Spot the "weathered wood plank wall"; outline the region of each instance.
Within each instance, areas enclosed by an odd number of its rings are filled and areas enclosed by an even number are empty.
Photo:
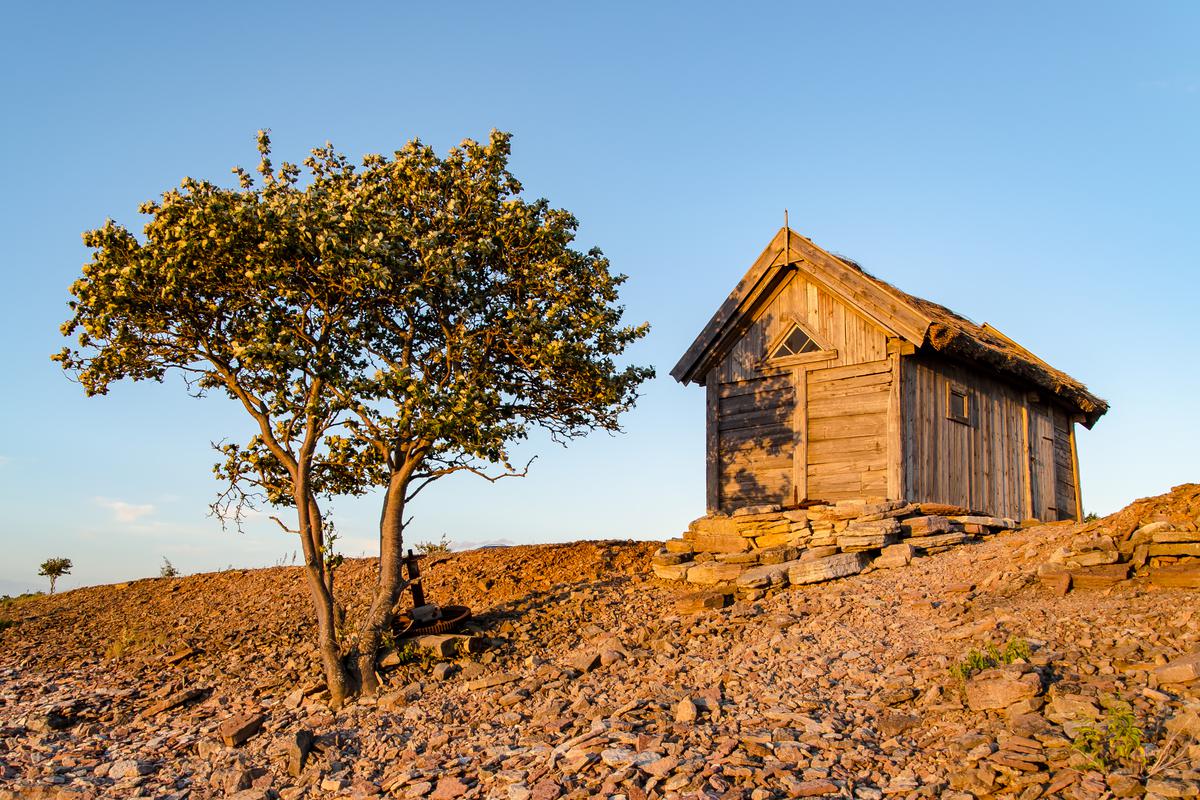
[[[792,416],[795,403],[795,393],[789,378],[764,377],[720,385],[718,391],[717,425],[719,445],[718,477],[719,507],[727,512],[744,505],[793,502],[793,461],[794,443]]]
[[[866,363],[811,371],[807,373],[808,419],[808,449],[807,480],[809,497],[832,501],[886,495],[888,486],[887,439],[891,389],[892,360],[885,358]]]
[[[1045,520],[1074,518],[1076,511],[1069,417],[1059,408],[1040,402],[1031,402],[1026,391],[962,366],[925,356],[906,358],[902,381],[904,494],[910,500],[946,503],[1019,519],[1032,515]],[[969,420],[967,424],[950,419],[947,412],[949,383],[966,389],[969,397]]]

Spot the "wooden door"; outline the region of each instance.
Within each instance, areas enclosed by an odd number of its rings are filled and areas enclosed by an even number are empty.
[[[1030,430],[1031,485],[1034,516],[1044,521],[1055,521],[1059,519],[1056,495],[1056,474],[1054,432],[1053,421],[1049,413],[1049,409],[1041,405],[1031,405],[1029,410]]]

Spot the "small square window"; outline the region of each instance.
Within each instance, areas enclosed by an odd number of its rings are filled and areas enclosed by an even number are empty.
[[[948,419],[965,424],[970,424],[970,396],[966,387],[951,383],[947,385],[947,408],[946,415]]]

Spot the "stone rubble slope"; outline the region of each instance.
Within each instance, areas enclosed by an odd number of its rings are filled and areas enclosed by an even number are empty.
[[[0,635],[0,797],[315,798],[337,797],[488,798],[773,798],[826,796],[869,798],[1195,797],[1200,790],[1200,612],[1194,591],[1135,577],[1101,590],[1082,588],[1062,596],[1038,578],[1040,567],[1088,526],[1060,523],[997,533],[895,569],[871,569],[836,581],[798,586],[731,603],[724,593],[660,580],[646,567],[656,543],[593,542],[473,551],[427,566],[429,598],[470,605],[479,613],[475,635],[487,649],[452,660],[402,665],[384,672],[386,694],[332,713],[322,702],[306,597],[298,568],[226,572],[87,589],[0,607],[9,624]],[[1118,702],[1126,702],[1146,733],[1148,770],[1100,770],[1070,744]],[[1026,641],[1029,656],[961,678],[950,672],[970,650]],[[352,559],[339,573],[340,597],[364,596],[372,563]]]

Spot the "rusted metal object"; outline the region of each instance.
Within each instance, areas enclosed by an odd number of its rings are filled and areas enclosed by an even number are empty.
[[[450,633],[472,617],[471,608],[457,605],[440,606],[426,602],[420,574],[419,557],[410,549],[405,559],[405,567],[413,600],[413,608],[395,616],[394,629],[397,637],[402,638],[428,634]]]

